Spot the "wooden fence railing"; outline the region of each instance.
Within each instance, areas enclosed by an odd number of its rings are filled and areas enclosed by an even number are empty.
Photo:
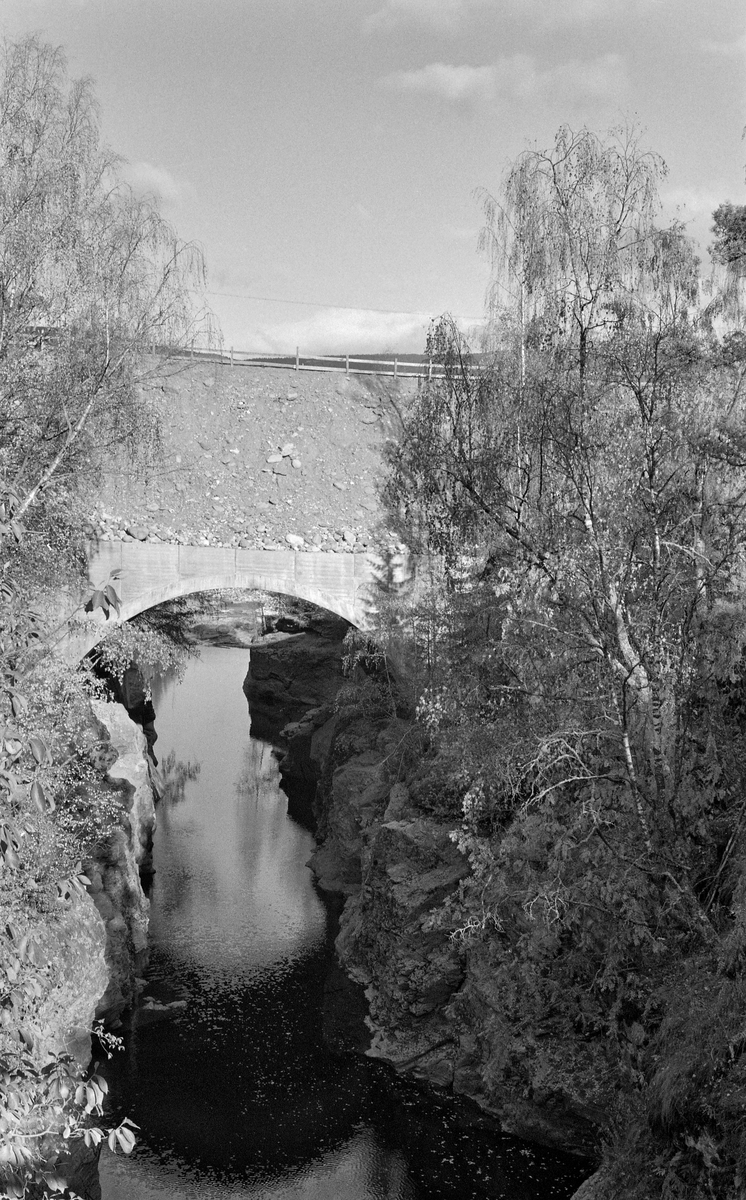
[[[276,355],[238,351],[232,347],[227,351],[196,348],[177,350],[178,355],[233,366],[254,366],[293,369],[297,371],[319,371],[343,373],[348,376],[354,374],[390,376],[394,378],[420,377],[431,378],[443,373],[442,366],[424,358],[395,356],[391,359],[380,356],[356,357],[348,355],[301,355],[297,348],[295,355]]]
[[[301,355],[298,347],[294,355],[265,354],[236,350],[231,346],[228,351],[195,347],[177,348],[151,343],[151,351],[158,354],[173,355],[234,366],[253,366],[293,369],[297,371],[315,371],[343,373],[347,375],[381,375],[396,378],[436,378],[444,374],[443,366],[428,359],[423,355],[386,357],[380,354],[365,357],[346,355]],[[50,326],[33,326],[23,331],[25,337],[40,349],[59,340],[60,330]]]

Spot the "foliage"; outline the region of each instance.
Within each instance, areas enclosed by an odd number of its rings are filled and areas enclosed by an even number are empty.
[[[0,544],[4,553],[0,578],[0,903],[4,923],[0,933],[0,1195],[55,1194],[65,1190],[69,1147],[80,1141],[95,1147],[105,1135],[94,1122],[101,1113],[105,1084],[93,1073],[82,1072],[54,1043],[45,1014],[61,1002],[50,956],[43,952],[41,930],[51,936],[74,907],[88,905],[80,862],[123,817],[119,795],[104,779],[108,751],[89,707],[94,678],[65,669],[53,656],[60,592],[78,592],[85,575],[85,544],[91,533],[84,517],[112,449],[123,449],[134,463],[153,464],[159,452],[159,415],[139,384],[154,367],[144,353],[156,343],[165,350],[210,334],[209,314],[198,308],[205,275],[199,249],[179,240],[150,197],[138,197],[123,183],[120,160],[100,143],[96,103],[88,81],[68,81],[63,53],[31,35],[0,49]],[[90,607],[108,613],[119,605],[113,582],[92,597]],[[109,1135],[110,1144],[129,1152],[134,1138],[126,1121]]]
[[[0,750],[0,893],[5,924],[0,936],[0,1195],[22,1197],[32,1182],[49,1194],[64,1191],[68,1147],[79,1139],[94,1147],[106,1134],[87,1118],[100,1114],[106,1084],[95,1075],[82,1073],[78,1064],[50,1044],[49,1014],[55,1012],[54,993],[60,989],[59,968],[46,942],[54,938],[58,919],[85,896],[86,879],[80,862],[123,817],[122,801],[101,778],[108,756],[88,704],[91,684],[85,675],[71,674],[64,664],[47,659],[44,671],[28,671],[21,681],[4,660],[4,726]],[[129,1123],[124,1121],[111,1135],[115,1144],[131,1150]],[[15,629],[16,646],[28,650],[28,640]]]
[[[342,663],[343,675],[351,681],[351,685],[340,693],[337,700],[338,707],[355,703],[366,716],[373,720],[381,720],[397,715],[397,692],[395,679],[390,667],[385,649],[372,638],[351,626],[344,638]]]
[[[69,1194],[66,1173],[68,1154],[60,1151],[60,1139],[65,1148],[80,1138],[89,1149],[99,1146],[106,1136],[100,1128],[90,1123],[90,1118],[103,1115],[104,1098],[109,1088],[104,1078],[94,1072],[82,1078],[74,1060],[67,1054],[54,1055],[42,1068],[32,1055],[21,1053],[12,1060],[0,1060],[0,1132],[3,1136],[0,1158],[2,1196],[11,1199],[24,1197],[31,1182],[44,1189],[46,1195]],[[107,1140],[112,1152],[118,1147],[128,1154],[134,1147],[133,1123],[126,1119],[109,1133]]]
[[[96,104],[88,81],[67,82],[63,53],[32,36],[3,45],[0,67],[0,477],[4,480],[6,508],[17,529],[32,506],[42,513],[52,481],[77,495],[97,482],[103,461],[114,445],[137,452],[158,450],[158,416],[137,387],[143,352],[155,340],[168,346],[194,339],[206,324],[192,315],[192,297],[203,283],[203,268],[197,248],[180,242],[150,197],[138,197],[122,182],[119,159],[100,144]]]
[[[172,612],[166,621],[162,613],[154,614],[155,610],[149,610],[129,621],[116,625],[95,648],[91,656],[97,670],[121,682],[128,668],[136,663],[148,691],[154,675],[174,671],[181,679],[189,656],[198,653],[185,637],[184,627]]]
[[[644,1142],[652,1165],[644,1195],[731,1197],[746,1179],[746,1148],[736,1115],[746,1101],[739,1043],[746,931],[739,914],[744,892],[746,747],[742,723],[746,624],[742,582],[746,541],[746,459],[743,355],[738,336],[719,344],[695,310],[697,263],[679,228],[658,231],[652,224],[659,162],[636,145],[561,130],[554,148],[523,155],[508,176],[504,203],[488,212],[497,263],[516,277],[532,307],[496,326],[493,359],[477,368],[455,323],[444,317],[431,332],[428,349],[445,370],[422,386],[390,458],[386,498],[393,524],[415,552],[434,555],[429,591],[410,597],[402,615],[423,648],[418,714],[432,745],[410,782],[410,792],[433,811],[452,811],[457,794],[462,816],[453,836],[470,859],[473,873],[434,920],[486,955],[513,1040],[533,1043],[548,1033],[593,1045],[609,1077],[609,1128],[617,1128],[619,1178]],[[521,1069],[506,1032],[495,1084]]]
[[[659,248],[652,222],[657,206],[657,181],[665,175],[665,165],[657,155],[641,150],[639,133],[633,126],[614,129],[606,140],[585,128],[577,133],[563,125],[550,150],[528,149],[511,166],[504,183],[501,203],[485,191],[481,191],[486,220],[479,243],[490,255],[493,271],[487,300],[493,324],[507,306],[517,308],[525,363],[525,345],[529,329],[540,331],[550,339],[576,345],[582,373],[588,339],[607,325],[613,308],[622,296],[634,296],[655,274]]]
[[[714,263],[724,271],[724,278],[711,303],[710,310],[713,316],[723,316],[731,328],[741,331],[743,323],[743,282],[746,275],[746,206],[726,202],[718,207],[713,214],[712,231],[716,238],[709,248]]]
[[[718,207],[713,214],[713,222],[712,231],[715,235],[715,240],[710,249],[713,259],[726,265],[742,263],[746,256],[746,206],[726,202]]]

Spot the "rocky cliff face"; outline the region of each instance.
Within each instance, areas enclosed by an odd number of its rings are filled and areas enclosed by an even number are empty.
[[[91,1059],[91,1028],[97,1016],[113,1022],[135,996],[136,977],[145,961],[148,905],[140,881],[140,870],[150,866],[150,844],[154,822],[153,794],[150,786],[145,737],[120,705],[93,701],[94,716],[114,752],[100,756],[102,768],[108,760],[108,779],[124,795],[127,811],[124,823],[112,831],[95,856],[82,864],[91,884],[88,892],[72,890],[65,902],[25,931],[34,942],[38,961],[44,964],[44,994],[33,1002],[23,1022],[48,1054],[69,1052],[84,1069]],[[101,1200],[97,1151],[76,1140],[71,1145],[65,1169],[72,1192],[83,1200]],[[40,1195],[42,1191],[30,1189],[28,1195]]]
[[[137,976],[141,974],[147,955],[148,901],[143,892],[140,874],[150,870],[152,834],[155,826],[154,797],[150,779],[145,735],[119,704],[94,700],[93,709],[117,757],[108,770],[108,779],[122,790],[127,810],[126,823],[112,831],[95,856],[83,865],[91,882],[90,896],[104,924],[106,936],[106,964],[108,980],[97,1007],[97,1015],[113,1021],[136,999]]]
[[[251,645],[249,670],[243,687],[250,705],[252,732],[258,737],[276,741],[277,732],[285,726],[303,720],[306,725],[309,711],[322,704],[332,703],[343,681],[341,662],[343,640],[349,626],[346,622],[329,614],[324,614],[302,621],[278,622],[278,628],[258,639]]]
[[[92,883],[87,893],[73,890],[59,908],[25,930],[38,948],[39,960],[45,963],[46,988],[43,997],[34,1000],[26,1022],[49,1052],[70,1052],[83,1067],[91,1058],[90,1030],[96,1016],[115,1020],[135,996],[136,978],[143,964],[147,943],[148,902],[141,886],[140,871],[150,866],[150,844],[155,818],[144,735],[120,705],[94,701],[92,706],[103,737],[107,737],[114,753],[103,757],[110,762],[108,778],[124,794],[127,810],[125,823],[111,831],[95,856],[83,862],[83,870]]]
[[[64,908],[52,917],[48,916],[28,931],[37,943],[39,960],[44,962],[47,985],[43,998],[34,1005],[34,1020],[27,1022],[44,1046],[56,1052],[69,1052],[82,1067],[90,1061],[91,1049],[90,1032],[99,999],[106,988],[108,975],[105,959],[106,941],[105,927],[90,896],[74,892]]]
[[[290,718],[282,733],[287,747],[280,766],[287,779],[316,784],[317,849],[310,861],[321,887],[344,898],[337,948],[342,966],[366,991],[372,1040],[366,1053],[383,1058],[416,1080],[469,1097],[500,1120],[504,1130],[558,1149],[593,1155],[605,1104],[603,1059],[596,1049],[549,1029],[540,1045],[523,1035],[519,994],[508,994],[490,959],[490,942],[459,938],[447,905],[471,869],[450,833],[453,826],[420,807],[405,779],[417,777],[417,754],[404,763],[402,749],[411,739],[412,725],[360,703],[354,688],[341,688],[340,644],[294,641],[253,648],[250,675],[245,686],[253,711],[257,699],[265,712]]]
[[[403,780],[399,748],[409,729],[400,719],[372,719],[353,708],[318,706],[290,730],[289,748],[282,765],[291,775],[317,778],[318,848],[311,861],[321,887],[346,896],[337,948],[344,967],[366,988],[372,1034],[371,1054],[382,1057],[413,1078],[469,1097],[498,1118],[506,1131],[563,1150],[593,1154],[603,1116],[605,1074],[599,1050],[548,1028],[546,1040],[529,1042],[522,1033],[520,998],[499,985],[491,962],[489,941],[459,939],[447,911],[448,898],[454,896],[471,867],[451,837],[451,827],[419,808]]]

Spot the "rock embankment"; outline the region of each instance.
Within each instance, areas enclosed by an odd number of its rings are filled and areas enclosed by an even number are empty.
[[[285,764],[297,773],[302,770],[317,777],[318,846],[311,862],[321,887],[346,896],[336,948],[344,967],[366,989],[373,1042],[368,1053],[379,1056],[417,1080],[469,1097],[498,1119],[506,1132],[580,1155],[594,1154],[605,1104],[603,1058],[596,1048],[552,1028],[540,1042],[523,1035],[519,994],[508,995],[494,970],[490,940],[460,937],[450,907],[471,867],[451,835],[452,827],[417,806],[404,779],[416,768],[416,751],[407,764],[403,750],[413,729],[401,720],[366,714],[355,702],[318,707],[291,733]]]
[[[280,765],[286,779],[314,785],[317,847],[310,863],[322,888],[338,895],[343,904],[336,950],[343,968],[366,990],[371,1038],[367,1053],[385,1060],[415,1080],[472,1099],[499,1121],[505,1132],[585,1157],[594,1157],[605,1104],[603,1059],[596,1048],[551,1027],[541,1039],[528,1037],[520,1008],[527,998],[498,981],[490,939],[460,937],[457,922],[459,888],[472,869],[452,834],[452,825],[420,806],[414,784],[422,758],[416,726],[383,711],[362,680],[340,681],[340,644],[328,643],[323,657],[312,654],[304,665],[304,642],[292,637],[251,649],[252,663],[246,686],[254,722],[255,702],[274,715],[281,712],[291,718],[281,732],[286,748]]]
[[[315,776],[309,772],[299,748],[309,738],[315,718],[314,713],[320,704],[331,704],[343,682],[342,665],[343,641],[349,627],[347,622],[330,614],[319,614],[299,619],[280,619],[269,631],[257,637],[251,645],[249,670],[244,683],[244,691],[250,706],[252,734],[274,742],[280,729],[282,741],[292,738],[296,744],[296,756],[285,764],[286,774],[315,783]]]
[[[148,901],[143,891],[141,873],[147,875],[152,865],[151,846],[155,820],[154,795],[151,783],[145,734],[129,717],[122,705],[104,701],[92,701],[94,714],[117,757],[108,768],[107,777],[123,798],[126,811],[124,822],[112,829],[94,856],[83,864],[90,882],[90,896],[104,924],[106,937],[105,957],[107,976],[105,990],[99,994],[96,1015],[112,1023],[136,1000],[138,979],[147,959]]]
[[[270,549],[324,550],[342,553],[372,549],[381,514],[377,498],[382,443],[398,429],[401,405],[416,388],[416,381],[342,375],[179,360],[170,366],[158,360],[143,380],[142,393],[162,431],[162,453],[158,465],[133,476],[131,462],[113,462],[90,518],[90,533],[93,538]]]
[[[150,842],[154,823],[153,794],[149,783],[145,737],[120,705],[93,701],[92,706],[102,741],[108,741],[112,750],[101,754],[101,767],[108,763],[108,782],[124,801],[124,819],[103,839],[96,854],[83,863],[83,870],[91,882],[88,892],[74,886],[45,917],[22,930],[34,948],[34,961],[44,965],[44,991],[22,1015],[23,1026],[47,1055],[70,1053],[82,1069],[88,1066],[91,1056],[91,1029],[97,1016],[114,1025],[123,1009],[134,1001],[139,973],[146,955],[148,905],[140,881],[140,871],[150,866]],[[65,1166],[72,1194],[92,1200],[102,1198],[98,1177],[98,1152],[75,1139]]]
[[[83,871],[91,883],[87,892],[73,888],[57,909],[23,931],[34,945],[38,961],[44,963],[46,981],[44,995],[33,1003],[33,1011],[24,1020],[37,1040],[51,1053],[68,1052],[84,1067],[91,1056],[91,1028],[97,1016],[114,1024],[123,1009],[134,1001],[137,979],[147,952],[148,903],[140,882],[140,871],[150,867],[150,845],[154,823],[153,795],[149,780],[145,738],[120,705],[93,700],[92,705],[102,738],[111,744],[107,774],[110,784],[124,801],[123,820],[111,828],[94,855],[83,862]]]
[[[34,1005],[34,1018],[25,1022],[31,1032],[50,1053],[70,1053],[82,1068],[87,1065],[91,1055],[91,1030],[100,998],[107,986],[108,974],[105,957],[106,947],[106,930],[92,898],[87,894],[75,891],[70,896],[64,908],[27,929],[26,933],[35,944],[38,961],[44,963],[46,984],[44,996]]]

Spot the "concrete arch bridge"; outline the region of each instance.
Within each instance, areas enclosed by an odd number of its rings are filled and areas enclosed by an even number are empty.
[[[379,557],[368,554],[258,550],[241,548],[111,541],[92,547],[89,557],[89,573],[91,588],[102,588],[116,572],[114,585],[121,600],[120,622],[167,600],[197,592],[227,588],[256,589],[301,598],[328,610],[363,629],[371,627],[377,588],[389,571]],[[110,630],[115,614],[107,621],[100,611],[93,616],[73,620],[62,651],[69,660],[81,659]],[[401,564],[397,569],[400,582],[404,582],[406,571]]]

